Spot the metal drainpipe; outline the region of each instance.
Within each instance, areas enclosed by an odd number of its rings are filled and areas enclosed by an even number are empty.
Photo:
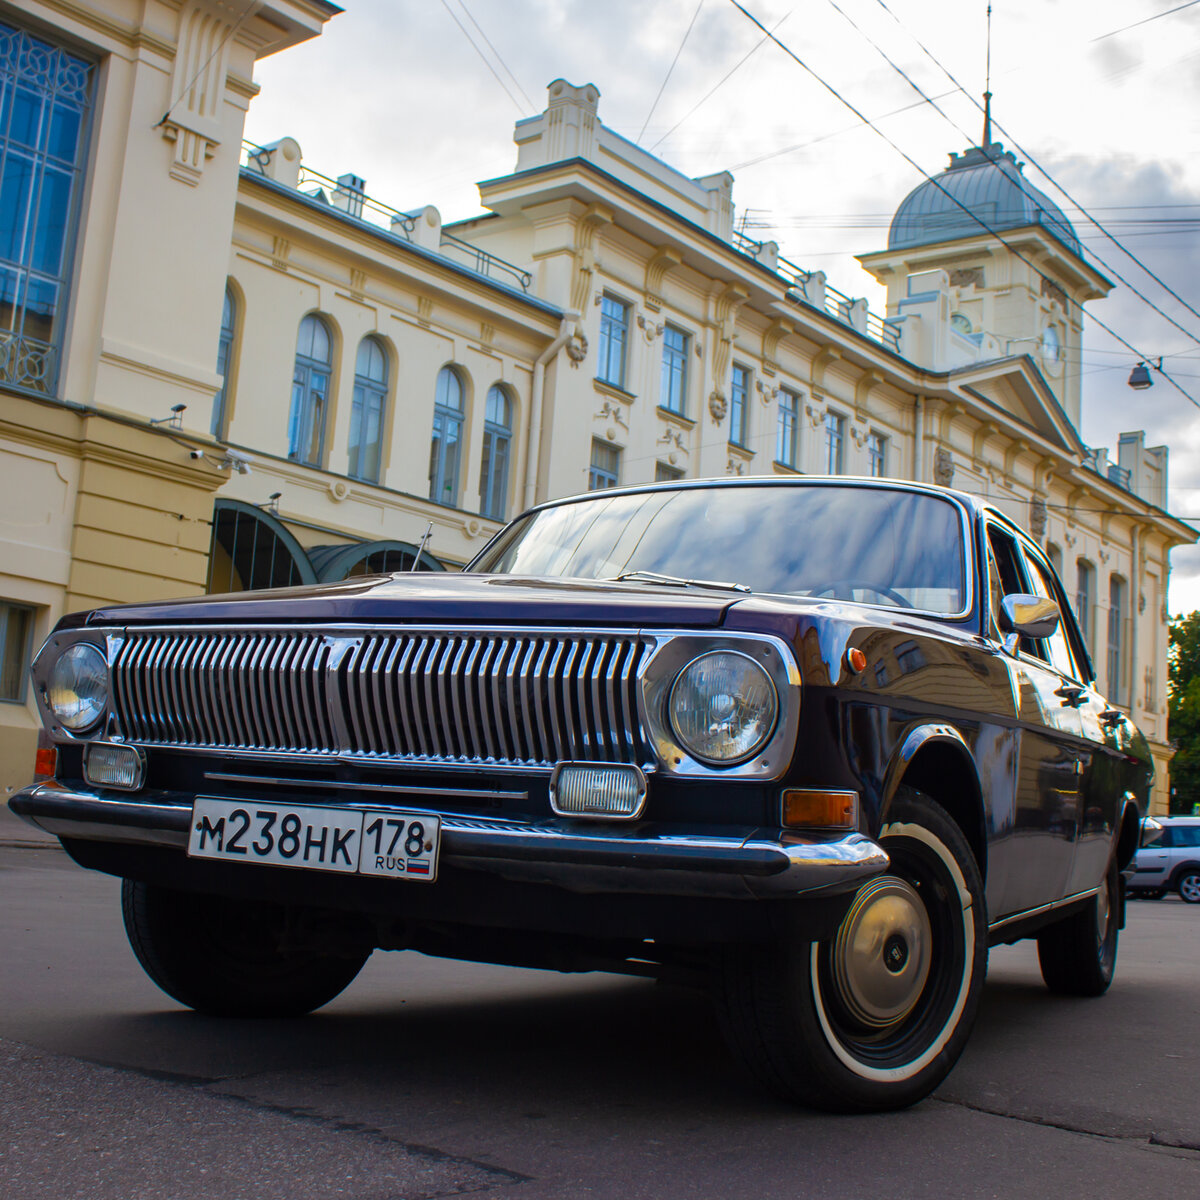
[[[912,477],[914,482],[922,482],[924,430],[924,398],[918,394],[914,402],[915,415]]]
[[[574,326],[579,320],[578,314],[570,313],[563,317],[558,335],[542,354],[535,360],[533,374],[531,404],[526,452],[526,475],[523,507],[527,509],[536,502],[536,491],[538,464],[540,449],[545,370],[547,365],[559,352],[570,337]]]

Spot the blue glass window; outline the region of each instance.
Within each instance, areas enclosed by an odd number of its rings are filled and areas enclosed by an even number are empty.
[[[882,477],[886,475],[887,438],[876,431],[870,431],[867,440],[867,446],[869,462],[869,474],[873,477]]]
[[[54,395],[57,383],[69,275],[85,152],[85,135],[94,65],[0,20],[0,381],[43,394]]]
[[[828,410],[825,416],[826,473],[832,475],[839,474],[843,472],[844,457],[845,417]]]
[[[388,380],[388,363],[385,349],[377,337],[369,336],[362,339],[358,347],[350,423],[348,475],[372,482],[378,482],[380,476],[381,452]]]
[[[480,514],[501,521],[505,518],[511,441],[511,405],[508,395],[501,386],[495,385],[489,390],[486,400],[482,460],[480,478]]]
[[[747,368],[735,364],[732,370],[730,396],[730,424],[729,441],[739,446],[747,446],[748,397],[750,390],[750,372]]]
[[[222,377],[222,383],[214,397],[210,432],[218,440],[224,436],[227,413],[227,400],[229,393],[229,374],[233,365],[233,347],[236,324],[236,301],[228,285],[225,291],[221,326],[219,336],[216,370]]]
[[[302,464],[320,466],[323,460],[325,421],[330,387],[332,345],[329,329],[321,318],[311,314],[303,319],[299,328],[288,430],[288,457]]]
[[[458,502],[458,480],[464,417],[463,408],[463,385],[461,377],[453,367],[446,366],[438,374],[435,391],[435,404],[429,475],[430,481],[430,499],[453,506]]]
[[[0,601],[0,701],[23,702],[25,695],[25,689],[29,666],[34,612],[27,606]]]
[[[600,380],[624,389],[626,368],[626,350],[629,328],[629,306],[606,293],[601,300],[600,335],[598,353],[597,376]]]
[[[669,325],[664,328],[660,405],[669,411],[686,416],[687,406],[687,376],[689,336],[683,331]]]
[[[779,394],[777,433],[776,461],[793,469],[797,468],[797,434],[800,416],[800,398],[798,394],[783,387]]]
[[[621,452],[619,448],[599,439],[593,439],[588,484],[589,490],[598,490],[616,487],[619,483]]]

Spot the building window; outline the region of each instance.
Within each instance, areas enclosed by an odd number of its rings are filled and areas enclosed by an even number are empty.
[[[873,430],[868,434],[867,446],[869,469],[869,476],[878,478],[886,476],[887,470],[887,451],[888,439],[883,435]]]
[[[348,475],[371,482],[378,482],[380,476],[382,443],[388,379],[388,359],[383,345],[377,337],[367,336],[360,342],[357,355],[350,423]]]
[[[626,350],[628,339],[630,310],[628,305],[605,293],[601,299],[600,333],[598,355],[597,378],[624,390],[626,369]]]
[[[1091,648],[1093,644],[1092,631],[1092,617],[1095,600],[1095,574],[1094,567],[1084,559],[1078,559],[1075,601],[1075,609],[1078,623],[1086,645]]]
[[[1126,703],[1126,690],[1123,675],[1123,633],[1125,614],[1125,581],[1118,576],[1112,574],[1110,581],[1107,651],[1107,687],[1110,700],[1118,704]]]
[[[621,450],[607,442],[594,438],[592,444],[588,486],[589,490],[597,490],[615,487],[619,482],[620,472]]]
[[[452,506],[458,505],[458,477],[464,417],[463,404],[464,399],[462,378],[454,368],[446,366],[438,374],[435,391],[435,404],[429,475],[431,499]]]
[[[687,415],[687,378],[689,335],[669,324],[664,330],[660,404],[665,410],[682,415]]]
[[[52,396],[56,389],[83,167],[93,65],[0,20],[0,382]]]
[[[288,430],[288,458],[304,464],[319,466],[323,459],[325,424],[331,374],[332,339],[328,328],[322,318],[309,314],[300,324],[294,368],[292,396]]]
[[[28,607],[0,601],[0,701],[23,702],[25,695],[25,683],[28,673],[34,610]]]
[[[1051,565],[1061,581],[1063,574],[1063,564],[1061,547],[1057,544],[1049,541],[1046,546],[1046,553]]]
[[[793,469],[797,468],[797,435],[800,417],[800,398],[798,394],[786,388],[780,388],[777,429],[776,461]]]
[[[507,393],[500,385],[494,385],[489,391],[486,398],[482,461],[480,477],[480,515],[500,520],[505,518],[511,442],[512,407]]]
[[[219,439],[224,436],[227,417],[227,399],[229,392],[229,376],[233,363],[233,347],[236,323],[236,302],[231,289],[228,285],[225,290],[217,356],[216,371],[223,379],[214,397],[210,430],[213,437]]]
[[[661,461],[657,461],[656,465],[655,482],[667,482],[679,480],[684,478],[685,473],[683,469]]]
[[[827,474],[832,475],[842,474],[844,465],[844,449],[845,417],[832,411],[827,411],[825,417],[825,469]]]
[[[735,364],[732,370],[730,396],[730,424],[729,441],[740,447],[747,446],[748,426],[748,401],[751,377],[749,369]]]

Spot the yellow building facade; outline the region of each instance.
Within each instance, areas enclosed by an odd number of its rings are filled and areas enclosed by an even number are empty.
[[[1170,548],[1197,535],[1166,512],[1167,452],[1126,434],[1114,463],[1080,443],[1078,350],[1084,303],[1109,290],[1061,228],[1036,220],[995,235],[908,221],[887,248],[862,260],[889,291],[884,318],[735,230],[731,175],[689,179],[601,124],[597,88],[552,82],[545,113],[516,125],[514,173],[479,185],[486,216],[446,227],[434,206],[402,213],[371,199],[361,178],[314,173],[293,138],[244,148],[241,134],[255,60],[316,35],[337,10],[320,0],[268,1],[242,22],[219,0],[0,5],[7,75],[41,98],[42,144],[8,144],[45,175],[62,174],[59,261],[46,259],[31,198],[29,230],[0,262],[10,274],[0,373],[1,609],[5,617],[0,766],[8,790],[28,780],[36,720],[22,678],[30,651],[62,613],[102,602],[332,579],[376,569],[452,569],[466,562],[507,517],[540,500],[618,483],[731,474],[840,473],[943,482],[990,498],[1043,540],[1080,605],[1102,686],[1137,719],[1160,764],[1155,804],[1166,805],[1166,595]],[[73,156],[57,115],[59,102],[79,117]],[[999,149],[968,168],[1006,173]]]

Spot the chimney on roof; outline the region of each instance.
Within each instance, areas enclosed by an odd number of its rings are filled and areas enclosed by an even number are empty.
[[[364,204],[365,180],[351,173],[347,173],[337,178],[337,187],[333,193],[332,202],[333,206],[356,218],[361,218]]]

